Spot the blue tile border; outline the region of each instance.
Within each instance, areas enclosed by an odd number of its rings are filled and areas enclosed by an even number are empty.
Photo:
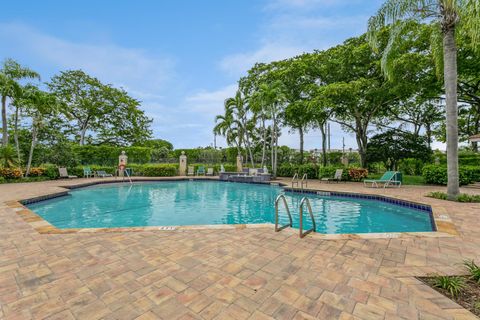
[[[284,191],[288,192],[304,194],[312,194],[318,196],[327,196],[343,198],[365,199],[383,202],[399,206],[417,210],[429,214],[431,226],[433,231],[437,231],[437,230],[431,206],[429,205],[403,200],[398,199],[380,195],[363,194],[355,193],[351,193],[331,191],[310,190],[293,189],[288,187],[284,187]]]

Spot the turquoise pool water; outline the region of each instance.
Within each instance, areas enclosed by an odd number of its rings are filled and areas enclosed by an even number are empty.
[[[28,205],[30,209],[58,228],[95,228],[153,226],[274,223],[274,200],[284,190],[277,186],[209,181],[168,181],[164,182],[140,183],[131,185],[125,184],[105,184],[71,191],[70,195]],[[433,231],[430,217],[427,212],[373,200],[344,198],[308,194],[317,224],[317,232],[324,233],[412,232],[419,231]],[[298,203],[304,195],[290,192],[285,192],[294,221],[294,227],[298,227]],[[280,210],[282,223],[286,223],[287,219],[284,211]],[[310,220],[306,217],[306,228],[310,228]]]

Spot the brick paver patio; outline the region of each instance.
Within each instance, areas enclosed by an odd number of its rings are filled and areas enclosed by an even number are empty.
[[[366,239],[359,238],[327,240],[314,236],[299,239],[296,230],[285,230],[277,234],[270,228],[218,230],[194,230],[40,234],[12,208],[12,201],[63,191],[62,185],[84,183],[84,178],[73,181],[52,181],[39,183],[0,185],[0,319],[303,319],[476,319],[472,314],[415,279],[414,276],[433,273],[450,274],[464,273],[461,263],[464,259],[480,259],[480,204],[461,204],[426,198],[424,194],[439,187],[404,187],[400,189],[365,189],[359,184],[321,184],[317,181],[308,183],[310,188],[385,194],[433,205],[449,215],[458,232],[458,236],[434,237],[407,236],[398,238]]]

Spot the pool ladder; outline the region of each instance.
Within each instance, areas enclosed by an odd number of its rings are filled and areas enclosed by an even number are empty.
[[[300,238],[304,238],[308,234],[316,231],[316,225],[311,206],[309,199],[307,197],[303,197],[299,205],[299,234]],[[292,227],[293,223],[292,218],[288,204],[285,196],[282,194],[276,198],[275,203],[275,232],[278,232],[288,227]],[[279,226],[279,203],[281,199],[287,212],[287,214],[289,219],[289,223],[281,226]],[[311,228],[303,232],[303,208],[305,204],[306,204],[310,217],[312,221],[312,228]]]
[[[303,192],[304,186],[307,187],[308,181],[308,177],[307,173],[304,173],[301,180],[299,182],[299,177],[298,173],[295,173],[292,179],[291,183],[292,185],[292,189],[293,189],[295,185],[298,189],[299,185],[301,189]]]

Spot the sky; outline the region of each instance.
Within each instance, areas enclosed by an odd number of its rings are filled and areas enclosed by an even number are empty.
[[[142,108],[153,121],[152,127],[155,138],[170,140],[177,149],[211,145],[214,139],[212,131],[215,115],[223,113],[223,100],[234,95],[238,80],[254,63],[279,60],[316,49],[325,49],[365,32],[368,18],[381,6],[381,0],[180,0],[175,1],[141,0],[24,1],[3,2],[0,14],[0,60],[12,58],[40,73],[44,82],[60,71],[81,69],[106,83],[125,88],[130,95],[142,101]],[[354,136],[341,130],[338,125],[332,124],[331,148],[342,148],[343,137],[347,148],[356,148]],[[320,133],[311,130],[305,137],[305,149],[320,148]],[[299,148],[299,137],[285,129],[280,140],[281,144]],[[218,137],[216,146],[225,146],[224,140]]]

